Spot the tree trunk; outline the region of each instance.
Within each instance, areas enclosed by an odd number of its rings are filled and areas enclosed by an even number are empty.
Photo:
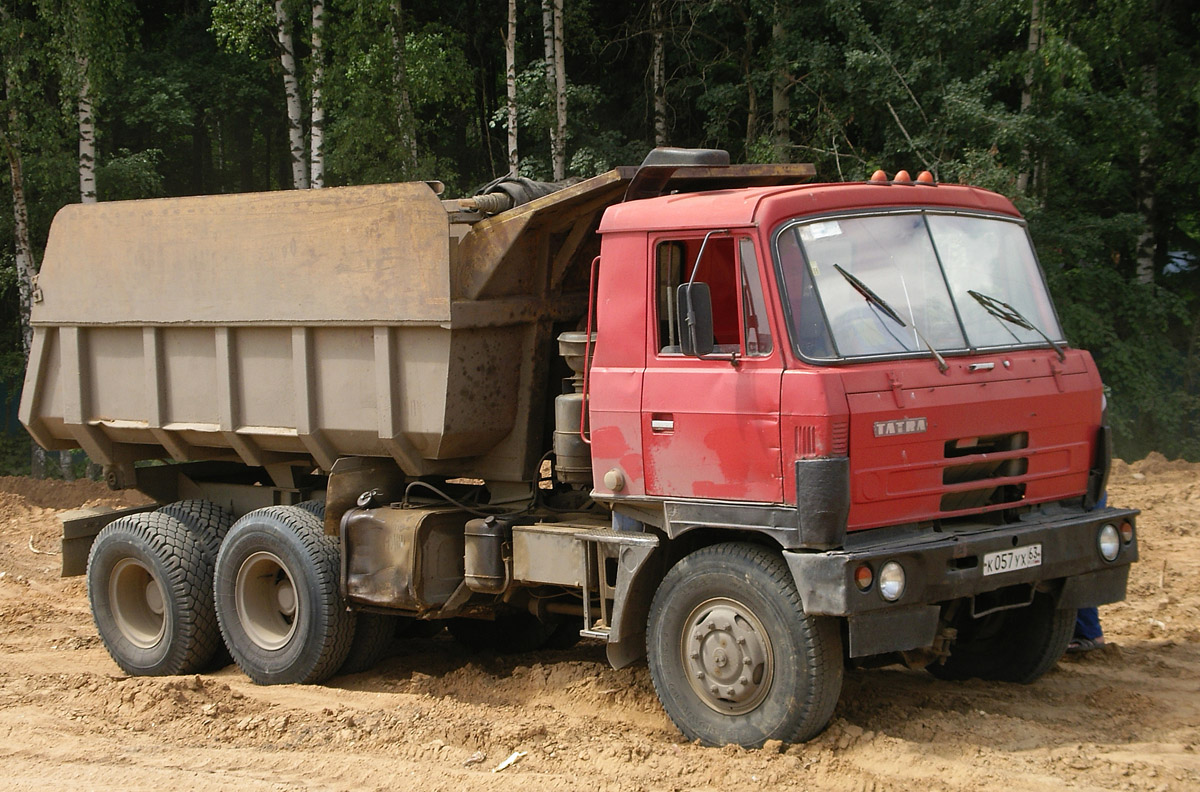
[[[651,8],[652,42],[651,68],[652,74],[653,113],[655,146],[667,146],[667,107],[665,93],[665,42],[663,0],[653,0]]]
[[[310,135],[310,187],[319,188],[324,187],[324,146],[323,139],[324,111],[322,95],[324,76],[323,55],[324,0],[312,0],[311,70],[311,112]]]
[[[557,146],[554,156],[555,180],[564,179],[566,164],[565,155],[566,147],[567,103],[563,26],[563,0],[554,0],[554,55],[556,110]]]
[[[554,24],[554,0],[542,0],[543,34],[546,90],[548,103],[557,109],[557,83],[555,63]],[[555,112],[549,123],[550,131],[550,145],[552,168],[552,178],[557,181],[564,177],[565,169],[561,163],[559,155],[562,150],[562,144],[559,138],[559,129]]]
[[[747,115],[745,139],[745,153],[749,153],[757,137],[758,101],[752,71],[754,62],[753,25],[751,18],[742,9],[741,14],[744,25],[743,30],[744,38],[742,56],[742,65],[747,95]]]
[[[408,84],[407,73],[406,36],[401,0],[393,0],[391,7],[393,47],[393,81],[396,94],[396,106],[397,120],[400,133],[400,146],[406,157],[407,177],[415,177],[418,164],[418,152],[416,136],[415,121]]]
[[[790,135],[790,101],[789,92],[792,79],[785,66],[784,51],[785,28],[779,17],[780,11],[777,3],[775,9],[775,19],[772,26],[772,42],[774,46],[775,56],[778,62],[772,84],[772,122],[774,161],[782,163],[789,162],[791,154]]]
[[[1136,276],[1138,283],[1149,284],[1154,282],[1156,249],[1155,228],[1155,175],[1153,165],[1151,140],[1148,131],[1142,130],[1139,148],[1139,169],[1138,180],[1139,212],[1141,216],[1142,227],[1138,237],[1137,248]],[[1143,95],[1152,105],[1157,103],[1157,70],[1154,63],[1143,67],[1144,90]]]
[[[282,0],[274,0],[274,5],[277,39],[280,49],[280,58],[283,76],[288,118],[292,179],[293,187],[297,189],[305,189],[309,187],[302,121],[302,112],[299,82],[297,76],[290,16]]]
[[[12,71],[7,71],[5,77],[5,88],[9,103],[3,139],[10,172],[12,191],[14,220],[15,264],[17,283],[20,335],[24,357],[28,359],[33,334],[30,322],[30,310],[35,266],[30,239],[28,208],[23,180],[23,166],[20,145],[20,121],[16,105],[17,85]],[[31,442],[31,475],[44,479],[46,464],[45,451],[35,442]]]
[[[505,40],[507,122],[507,147],[509,175],[517,176],[519,166],[518,143],[518,118],[515,51],[517,26],[517,0],[509,0],[508,5],[507,32]]]
[[[1027,114],[1032,104],[1032,97],[1035,74],[1036,58],[1041,46],[1042,38],[1041,0],[1031,0],[1030,23],[1027,45],[1028,61],[1020,102],[1020,111],[1023,116]],[[1034,169],[1032,162],[1032,152],[1027,144],[1022,151],[1022,171],[1018,174],[1017,189],[1022,194],[1027,193],[1033,183]]]
[[[13,197],[15,256],[15,264],[17,279],[20,329],[23,353],[27,359],[32,343],[32,329],[29,320],[33,278],[35,270],[30,235],[28,208],[24,189],[19,118],[15,103],[12,99],[16,93],[13,73],[6,74],[6,90],[10,100],[5,138],[5,147],[9,166]]]
[[[85,204],[97,202],[96,179],[96,158],[94,109],[88,72],[88,60],[81,56],[78,60],[80,72],[80,81],[77,105],[78,131],[78,164],[81,202]]]

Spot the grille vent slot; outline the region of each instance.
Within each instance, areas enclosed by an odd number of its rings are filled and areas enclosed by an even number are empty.
[[[849,426],[848,422],[840,421],[836,421],[832,423],[831,456],[839,457],[848,455],[849,445]]]
[[[797,456],[799,458],[811,458],[817,456],[816,443],[816,427],[812,425],[800,425],[795,427],[795,441]]]
[[[1008,454],[1026,449],[1028,445],[1027,431],[1002,434],[962,438],[948,441],[944,445],[945,458],[949,460],[963,460],[958,464],[950,464],[942,469],[942,485],[952,485],[1023,476],[1028,472],[1028,459],[1023,457],[990,460],[989,455]],[[954,511],[1019,503],[1024,499],[1026,486],[1021,482],[943,494],[939,508],[943,511]]]

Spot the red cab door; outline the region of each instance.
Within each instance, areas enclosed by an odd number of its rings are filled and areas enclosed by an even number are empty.
[[[779,503],[783,496],[780,449],[780,394],[782,367],[778,334],[772,333],[763,286],[763,271],[751,237],[721,232],[708,236],[654,238],[651,293],[655,295],[642,397],[642,440],[647,495]],[[708,283],[712,297],[716,350],[702,359],[680,353],[674,300],[677,286],[693,277],[696,282]]]

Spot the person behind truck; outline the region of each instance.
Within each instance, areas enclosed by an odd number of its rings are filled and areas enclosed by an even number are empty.
[[[1067,647],[1067,653],[1085,653],[1101,648],[1106,644],[1096,607],[1078,609],[1074,634]]]
[[[1099,618],[1097,607],[1078,609],[1073,637],[1068,644],[1067,653],[1085,653],[1101,648],[1106,644]],[[1107,493],[1103,493],[1095,508],[1104,508],[1107,503]]]

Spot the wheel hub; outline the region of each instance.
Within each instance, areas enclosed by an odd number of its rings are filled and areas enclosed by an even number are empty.
[[[239,568],[235,583],[235,607],[240,624],[251,641],[264,650],[273,651],[283,648],[295,634],[298,605],[296,590],[292,576],[280,558],[272,553],[261,551],[248,556]]]
[[[109,598],[111,615],[122,637],[133,645],[141,649],[150,649],[159,643],[166,631],[166,621],[164,617],[165,599],[161,585],[148,568],[135,558],[123,558],[114,565],[109,580]]]
[[[724,714],[743,714],[756,708],[765,698],[770,689],[774,671],[770,640],[757,617],[745,604],[726,598],[720,598],[706,601],[693,610],[686,622],[681,648],[682,659],[692,688],[707,706]]]

